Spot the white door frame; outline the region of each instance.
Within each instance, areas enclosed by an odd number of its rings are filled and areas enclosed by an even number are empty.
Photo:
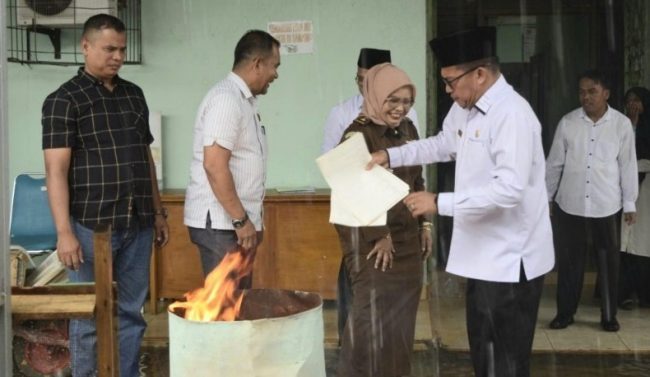
[[[10,298],[10,280],[9,271],[10,259],[9,236],[8,232],[9,226],[9,166],[8,161],[9,153],[7,113],[8,109],[7,92],[7,40],[6,13],[7,7],[6,0],[0,0],[0,10],[2,10],[0,20],[0,375],[12,376],[12,341]]]

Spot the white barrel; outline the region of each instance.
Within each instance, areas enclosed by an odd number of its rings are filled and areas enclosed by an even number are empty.
[[[169,312],[169,345],[170,377],[214,377],[325,377],[325,368],[323,343],[324,335],[321,298],[317,294],[294,291],[255,289],[247,291],[242,306],[242,317],[247,319],[227,322],[223,321],[199,322],[187,320],[173,312]]]

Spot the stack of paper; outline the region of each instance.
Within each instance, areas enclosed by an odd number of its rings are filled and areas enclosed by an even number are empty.
[[[318,165],[324,177],[331,189],[331,203],[330,222],[347,226],[371,226],[386,225],[386,212],[409,193],[409,186],[390,172],[380,166],[375,166],[370,170],[365,169],[371,158],[362,133],[356,133],[343,143],[316,159]]]
[[[27,279],[27,286],[33,286],[35,287],[58,283],[63,283],[68,281],[66,270],[64,265],[60,262],[56,251],[54,251],[33,271],[29,275]]]

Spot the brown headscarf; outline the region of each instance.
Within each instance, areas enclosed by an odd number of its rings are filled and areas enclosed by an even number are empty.
[[[415,101],[415,87],[406,73],[396,66],[389,63],[385,63],[373,66],[366,74],[362,88],[362,92],[364,99],[362,114],[368,117],[375,123],[381,125],[388,125],[381,111],[382,107],[384,103],[391,93],[405,86],[411,87],[413,99]]]

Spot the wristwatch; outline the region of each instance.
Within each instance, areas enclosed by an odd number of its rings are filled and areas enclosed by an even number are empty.
[[[232,219],[232,225],[235,229],[239,229],[242,228],[249,219],[249,218],[246,212],[244,216],[244,217],[240,219]]]
[[[167,208],[163,207],[162,207],[159,209],[154,210],[154,215],[157,216],[161,216],[165,219],[167,219],[168,215],[168,211]]]

